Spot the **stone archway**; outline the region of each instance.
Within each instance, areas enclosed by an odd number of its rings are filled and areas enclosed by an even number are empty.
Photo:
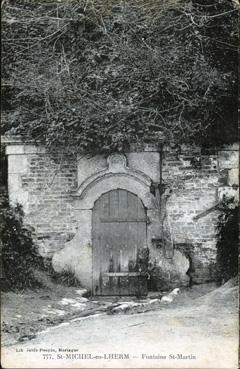
[[[150,192],[151,180],[149,176],[142,172],[128,167],[125,156],[121,154],[112,154],[107,159],[108,167],[105,169],[97,172],[90,176],[84,181],[80,185],[75,195],[74,194],[75,200],[74,209],[92,209],[96,200],[105,192],[119,188],[124,189],[137,195],[141,198],[145,207],[150,209],[156,206],[154,197]]]
[[[104,170],[98,172],[88,178],[81,184],[73,197],[73,202],[75,217],[78,223],[78,229],[74,238],[69,242],[65,246],[61,251],[54,254],[52,261],[54,269],[59,272],[66,270],[71,271],[80,281],[82,285],[90,289],[92,288],[92,210],[96,201],[105,193],[112,190],[121,189],[129,192],[137,196],[142,202],[145,208],[148,221],[150,224],[152,213],[157,209],[156,199],[150,192],[151,179],[142,172],[128,168],[125,156],[118,154],[113,154],[108,157],[108,167]]]

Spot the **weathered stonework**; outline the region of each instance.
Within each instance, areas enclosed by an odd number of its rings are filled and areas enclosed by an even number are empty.
[[[77,168],[76,159],[67,157],[64,154],[52,156],[47,155],[44,148],[18,143],[18,144],[7,146],[6,151],[8,158],[8,190],[10,202],[14,203],[18,202],[22,204],[25,214],[25,222],[30,224],[35,228],[39,242],[39,247],[43,256],[48,257],[52,257],[53,253],[63,247],[66,241],[73,237],[76,232],[76,223],[71,202],[71,194],[75,189],[77,185]]]
[[[95,157],[79,156],[68,156],[63,153],[49,155],[44,148],[25,144],[20,141],[7,144],[6,153],[8,157],[8,177],[9,195],[11,203],[20,202],[23,206],[26,216],[24,220],[36,229],[41,255],[52,259],[53,268],[57,271],[72,271],[86,288],[91,289],[92,277],[92,211],[95,201],[103,194],[114,189],[124,189],[137,195],[147,210],[147,245],[150,251],[151,284],[153,288],[162,289],[188,284],[190,280],[195,284],[214,280],[216,260],[216,226],[219,213],[215,210],[195,220],[195,217],[217,204],[225,196],[238,198],[238,145],[202,152],[200,148],[183,146],[179,148],[164,146],[162,159],[156,147],[147,147],[140,152],[131,152],[124,155],[115,154],[107,158],[99,155]],[[157,193],[157,182],[161,185],[161,198]]]

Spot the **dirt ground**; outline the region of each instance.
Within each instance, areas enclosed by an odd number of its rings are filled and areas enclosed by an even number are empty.
[[[53,368],[169,368],[222,368],[237,369],[238,331],[238,323],[237,316],[238,288],[232,280],[218,289],[214,284],[201,285],[179,291],[171,302],[165,301],[160,294],[152,293],[145,300],[117,299],[104,299],[92,300],[82,296],[85,290],[59,286],[54,289],[33,291],[21,294],[9,293],[4,293],[2,301],[2,325],[3,331],[2,364],[4,368],[38,368],[42,367]]]
[[[21,342],[33,339],[39,331],[43,330],[50,326],[54,326],[77,316],[86,314],[89,315],[102,305],[98,302],[93,302],[86,298],[86,290],[81,288],[68,287],[55,284],[51,284],[51,286],[47,288],[35,290],[26,290],[21,293],[7,292],[1,294],[1,304],[2,344],[7,345],[12,344],[18,341]]]
[[[114,297],[106,298],[86,298],[87,292],[85,289],[72,287],[68,287],[58,284],[46,279],[44,282],[45,288],[36,290],[27,290],[17,293],[12,292],[2,293],[1,297],[2,305],[1,313],[2,335],[2,344],[7,345],[26,341],[35,338],[37,333],[49,327],[58,325],[77,317],[82,317],[103,312],[110,314],[120,314],[124,313],[131,314],[165,308],[169,305],[168,308],[175,307],[193,300],[200,296],[205,294],[217,287],[214,284],[200,285],[190,289],[185,289],[181,290],[179,295],[174,300],[174,304],[161,303],[161,298],[163,294],[157,293],[149,293],[148,297],[142,300],[124,297],[120,298]]]

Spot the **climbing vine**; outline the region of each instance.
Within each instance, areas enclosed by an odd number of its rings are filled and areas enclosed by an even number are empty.
[[[224,282],[233,277],[237,276],[238,272],[238,257],[239,253],[238,248],[238,242],[239,230],[238,228],[239,204],[231,200],[223,202],[220,207],[221,212],[218,218],[218,227],[217,258],[217,276],[220,281]]]
[[[2,41],[3,119],[2,130],[11,134],[19,134],[43,143],[50,148],[63,147],[71,151],[95,153],[126,150],[131,142],[157,142],[161,139],[176,143],[195,142],[202,144],[232,142],[236,135],[237,57],[237,24],[238,2],[226,0],[189,1],[171,0],[90,0],[58,1],[6,0],[2,2]]]

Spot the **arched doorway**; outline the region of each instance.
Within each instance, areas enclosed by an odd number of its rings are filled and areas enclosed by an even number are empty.
[[[141,294],[140,289],[142,285],[144,277],[140,275],[138,260],[138,250],[146,247],[147,233],[146,211],[141,201],[138,196],[124,189],[115,189],[104,194],[94,203],[93,214],[93,286],[92,290],[94,295],[136,295]]]

